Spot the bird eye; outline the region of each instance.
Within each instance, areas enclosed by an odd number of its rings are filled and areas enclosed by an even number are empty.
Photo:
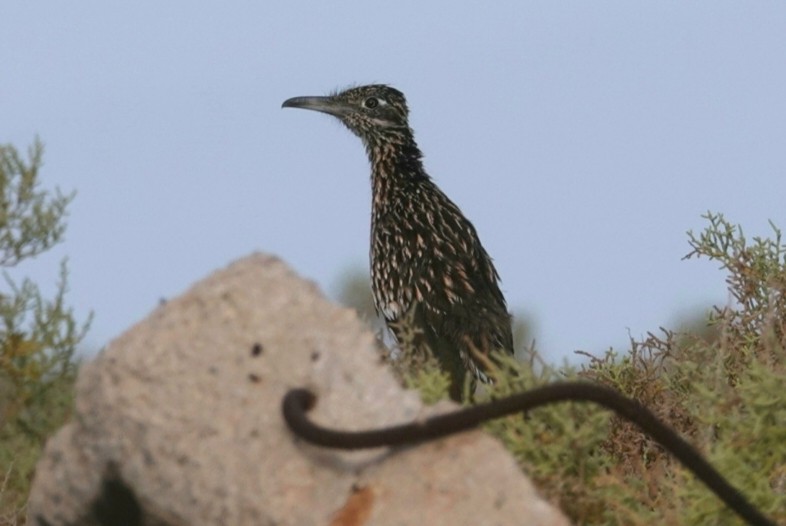
[[[377,98],[373,97],[369,97],[365,99],[363,103],[364,107],[368,109],[372,109],[378,107],[380,102]]]

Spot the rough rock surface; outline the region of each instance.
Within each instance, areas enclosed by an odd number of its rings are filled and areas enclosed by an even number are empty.
[[[359,429],[407,421],[429,414],[413,393],[401,390],[375,352],[373,338],[352,311],[330,304],[313,285],[297,277],[277,258],[256,254],[241,260],[200,282],[182,296],[166,303],[114,341],[79,373],[75,417],[49,441],[37,471],[29,503],[29,524],[58,526],[82,524],[153,525],[497,525],[508,524],[547,525],[568,524],[560,513],[540,499],[500,444],[482,432],[471,432],[412,448],[345,453],[304,445],[291,435],[281,418],[280,401],[289,387],[308,386],[320,396],[312,418],[335,427]]]

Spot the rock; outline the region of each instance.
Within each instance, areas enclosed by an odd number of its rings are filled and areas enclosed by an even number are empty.
[[[434,412],[435,408],[424,409],[415,393],[403,391],[377,356],[373,336],[350,310],[335,306],[275,258],[257,254],[241,260],[201,281],[185,294],[160,306],[146,319],[112,342],[97,358],[83,366],[78,378],[74,418],[48,442],[36,473],[29,502],[29,524],[39,526],[107,524],[120,525],[439,525],[568,524],[562,515],[542,500],[497,440],[477,430],[409,449],[342,452],[305,445],[289,432],[281,416],[281,399],[288,389],[306,385],[319,395],[312,418],[336,428],[363,429],[410,421]]]

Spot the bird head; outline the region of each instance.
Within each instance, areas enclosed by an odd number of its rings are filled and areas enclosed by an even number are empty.
[[[386,85],[377,84],[350,88],[327,96],[309,96],[289,98],[281,106],[314,110],[335,116],[351,130],[368,144],[383,136],[400,134],[409,132],[407,104],[403,93]]]

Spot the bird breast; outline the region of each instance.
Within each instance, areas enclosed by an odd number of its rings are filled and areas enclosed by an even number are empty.
[[[371,255],[372,290],[376,306],[389,322],[397,320],[415,303],[427,303],[431,309],[438,311],[444,306],[459,302],[474,295],[475,289],[472,284],[472,274],[477,272],[477,264],[471,254],[471,246],[463,240],[458,241],[437,233],[443,230],[438,228],[444,219],[438,214],[421,210],[421,214],[403,213],[381,213],[372,215]]]

